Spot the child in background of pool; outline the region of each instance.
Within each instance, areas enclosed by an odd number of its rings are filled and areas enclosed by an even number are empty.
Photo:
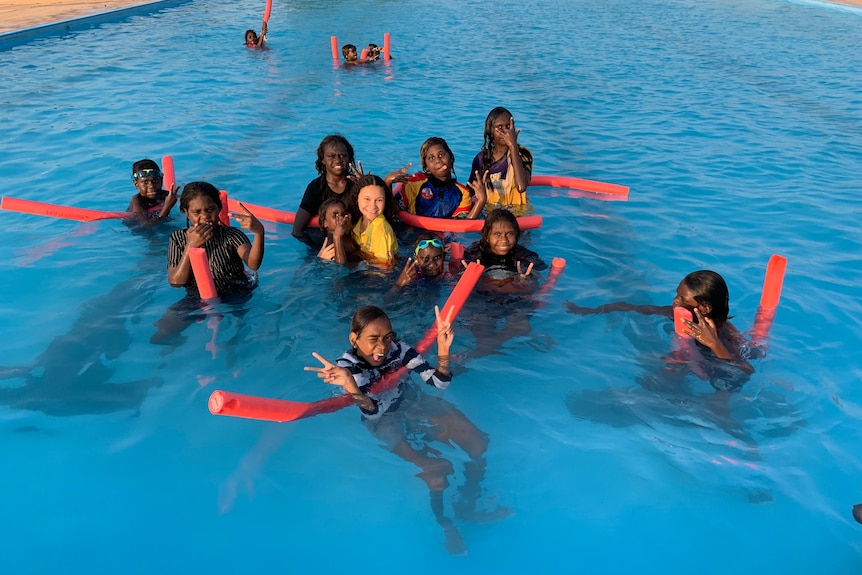
[[[206,182],[191,182],[184,187],[180,200],[180,208],[187,218],[187,228],[174,231],[170,238],[168,258],[168,282],[175,287],[185,287],[190,296],[199,296],[198,288],[192,271],[187,248],[203,247],[206,251],[217,293],[220,297],[248,292],[255,286],[245,272],[245,265],[255,271],[259,269],[264,255],[264,228],[254,215],[241,205],[244,213],[233,213],[234,217],[241,223],[242,228],[251,231],[254,236],[254,243],[250,242],[246,234],[236,228],[222,225],[218,217],[222,206],[218,189]]]
[[[266,21],[263,21],[260,35],[258,36],[254,30],[250,29],[245,32],[245,46],[251,48],[262,48],[265,44],[265,37],[268,30],[268,26]]]
[[[397,256],[397,239],[392,226],[392,215],[394,211],[394,201],[390,189],[380,177],[371,174],[360,177],[356,182],[356,199],[355,203],[361,216],[353,230],[353,237],[359,247],[362,257],[367,260],[373,265],[381,267],[391,267],[394,263]]]
[[[318,216],[321,229],[325,234],[323,245],[317,255],[322,259],[336,262],[343,265],[361,260],[359,249],[351,234],[351,218],[344,203],[340,199],[332,198],[325,201],[321,205]]]
[[[317,214],[323,202],[328,199],[340,198],[349,210],[354,184],[350,177],[350,171],[355,162],[353,148],[346,138],[338,134],[332,134],[323,138],[316,151],[317,156],[315,167],[319,176],[308,184],[296,213],[291,235],[318,250],[319,246],[307,233],[307,229],[313,215]]]
[[[142,224],[154,225],[168,218],[173,207],[177,201],[177,187],[175,183],[171,190],[162,190],[163,176],[157,163],[150,159],[144,159],[134,163],[132,167],[132,177],[133,183],[138,192],[131,198],[127,211],[132,212]]]
[[[367,49],[367,56],[366,61],[371,62],[378,61],[380,57],[380,49],[377,45],[373,43],[369,43]]]
[[[457,182],[454,167],[454,155],[444,138],[430,137],[421,145],[420,152],[422,171],[408,178],[402,192],[408,212],[422,216],[441,218],[460,218],[475,219],[481,214],[486,202],[487,193],[484,179],[478,177],[470,184],[475,194],[475,202],[469,188]]]
[[[453,406],[442,399],[424,394],[404,376],[393,388],[377,393],[372,392],[372,386],[386,376],[404,368],[417,373],[426,384],[445,390],[450,384],[449,354],[454,335],[449,317],[441,318],[437,307],[437,366],[433,369],[416,350],[395,337],[389,317],[377,306],[364,306],[356,311],[352,319],[349,337],[351,347],[334,364],[317,353],[312,354],[324,367],[305,367],[327,383],[340,386],[352,396],[362,415],[364,425],[395,454],[423,470],[417,475],[426,482],[430,493],[432,510],[446,537],[446,547],[451,553],[464,554],[466,547],[454,522],[444,515],[443,491],[449,486],[448,476],[454,473],[453,464],[429,444],[435,440],[450,446],[454,442],[470,456],[464,470],[465,483],[459,490],[461,496],[453,505],[458,518],[475,521],[501,519],[509,515],[511,511],[501,507],[486,513],[476,511],[486,464],[484,456],[488,446],[488,437]]]
[[[485,122],[484,141],[483,147],[473,160],[470,178],[471,182],[479,174],[489,173],[488,182],[492,190],[488,193],[488,202],[491,206],[508,208],[527,204],[526,190],[529,184],[533,165],[533,156],[529,149],[519,145],[517,140],[520,130],[516,130],[513,115],[504,107],[495,107],[488,115]]]
[[[357,55],[357,49],[355,45],[351,44],[347,44],[342,47],[342,54],[345,60],[344,64],[353,65],[360,64],[368,62],[367,60],[359,59]]]
[[[753,367],[745,360],[746,339],[729,321],[729,293],[725,280],[718,273],[708,270],[700,270],[690,273],[679,283],[673,303],[669,306],[637,305],[619,301],[594,308],[581,307],[568,300],[565,305],[568,311],[578,315],[600,314],[620,311],[624,312],[631,311],[645,315],[659,315],[673,319],[673,307],[683,307],[693,314],[693,320],[683,320],[689,335],[702,347],[710,350],[715,357],[731,363],[747,374],[753,373]],[[720,389],[729,390],[738,389],[741,385],[734,386],[732,381],[730,385],[722,385]],[[710,382],[716,387],[715,383],[710,377]]]

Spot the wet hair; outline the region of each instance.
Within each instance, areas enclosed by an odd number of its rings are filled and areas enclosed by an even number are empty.
[[[146,158],[133,163],[132,168],[132,173],[133,175],[140,170],[153,169],[160,172],[160,166],[153,160]]]
[[[481,252],[487,251],[489,244],[490,233],[494,224],[500,222],[507,222],[512,226],[515,232],[515,244],[513,248],[517,246],[520,236],[520,228],[517,219],[509,210],[498,208],[491,211],[487,216],[484,223],[478,245]]]
[[[324,201],[321,205],[318,212],[319,225],[321,230],[326,231],[324,224],[326,217],[327,212],[330,207],[336,205],[340,205],[344,210],[347,214],[347,206],[341,199],[337,198],[331,198]]]
[[[342,54],[346,59],[349,50],[351,50],[352,49],[356,53],[357,49],[355,45],[351,44],[345,44],[342,48]]]
[[[348,165],[355,163],[353,148],[346,138],[338,134],[332,134],[323,138],[317,149],[317,159],[314,165],[319,175],[323,175],[325,172],[324,160],[325,148],[332,145],[343,145],[347,151],[348,159]]]
[[[391,226],[395,219],[397,209],[395,200],[392,193],[391,187],[387,185],[381,177],[371,174],[366,174],[357,179],[354,184],[348,208],[350,209],[353,217],[361,217],[358,207],[358,195],[363,188],[370,186],[380,186],[384,191],[384,197],[385,201],[384,205],[383,214]]]
[[[711,309],[707,317],[719,325],[724,323],[728,320],[729,312],[729,292],[725,280],[718,273],[708,270],[700,270],[689,273],[681,282],[691,290],[693,299],[702,305],[708,305]]]
[[[368,50],[368,57],[371,59],[379,59],[380,54],[380,50],[379,46],[373,43],[369,43],[367,48]]]
[[[429,148],[435,145],[439,145],[450,155],[452,159],[450,167],[450,171],[452,179],[457,179],[456,177],[454,168],[455,158],[454,154],[444,139],[439,137],[430,137],[424,141],[420,148],[420,157],[422,170],[427,172],[426,162],[425,158]]]
[[[354,314],[351,321],[351,333],[356,334],[357,338],[365,328],[371,323],[381,318],[389,319],[386,313],[380,308],[376,306],[367,305],[359,308]]]
[[[218,189],[210,183],[204,182],[191,182],[185,185],[180,196],[180,209],[183,213],[187,212],[190,203],[193,199],[204,196],[210,198],[221,211],[222,204]]]
[[[484,139],[482,149],[482,153],[484,169],[488,169],[493,163],[493,157],[492,152],[494,136],[494,125],[498,118],[504,115],[514,117],[505,107],[496,107],[491,110],[486,118],[485,122]]]
[[[250,32],[251,33],[257,42],[258,36],[255,30],[251,29],[250,29],[245,32],[244,39],[244,40],[247,44],[248,40],[248,36]]]

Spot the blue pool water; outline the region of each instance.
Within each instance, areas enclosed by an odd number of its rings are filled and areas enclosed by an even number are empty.
[[[561,256],[569,262],[556,288],[529,318],[531,333],[500,340],[493,355],[476,354],[477,340],[463,323],[457,326],[458,373],[443,396],[490,436],[482,505],[511,507],[513,516],[489,524],[459,524],[470,555],[448,555],[417,470],[381,448],[352,410],[283,425],[211,416],[205,402],[212,389],[310,401],[332,392],[304,370],[314,350],[331,357],[346,349],[348,319],[358,304],[375,301],[392,278],[361,277],[317,263],[285,226],[270,225],[260,284],[244,314],[226,313],[218,324],[215,358],[206,348],[214,334],[207,321],[191,326],[176,349],[150,346],[154,323],[182,294],[164,281],[167,231],[137,235],[115,220],[86,225],[4,211],[5,256],[2,260],[0,379],[0,439],[3,457],[0,539],[3,573],[86,572],[342,572],[360,566],[382,572],[812,573],[857,573],[862,562],[862,527],[853,522],[849,508],[862,500],[858,452],[862,396],[857,348],[862,342],[860,195],[862,188],[862,11],[823,3],[776,0],[606,0],[511,2],[441,1],[297,2],[273,7],[269,51],[243,49],[242,31],[259,25],[264,2],[191,2],[15,44],[0,52],[3,195],[106,210],[123,210],[133,190],[127,175],[134,159],[173,154],[180,182],[204,179],[246,201],[293,211],[313,171],[315,147],[333,130],[348,136],[364,166],[379,174],[418,159],[419,145],[430,134],[448,139],[462,180],[481,142],[484,115],[497,104],[511,109],[540,174],[572,175],[631,186],[627,203],[532,195],[545,226],[524,240],[547,260]],[[679,279],[696,268],[716,269],[728,280],[734,324],[747,331],[757,308],[767,259],[776,252],[789,258],[787,275],[766,358],[755,361],[756,375],[725,405],[695,377],[686,393],[651,392],[638,383],[661,367],[671,340],[669,322],[631,314],[578,317],[564,312],[563,301],[669,303]],[[394,61],[389,66],[335,71],[329,58],[329,35],[362,46],[385,33],[392,33]],[[398,301],[389,306],[398,333],[413,342],[430,322],[429,306],[437,299]],[[459,481],[466,455],[444,445]]]

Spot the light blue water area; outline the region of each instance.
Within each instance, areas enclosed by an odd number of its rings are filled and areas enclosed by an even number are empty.
[[[555,290],[527,316],[529,332],[477,338],[465,321],[488,315],[471,300],[456,328],[457,373],[443,397],[490,436],[482,507],[507,506],[514,515],[486,525],[457,522],[470,555],[449,556],[417,469],[382,448],[352,410],[282,425],[211,416],[205,402],[213,388],[310,402],[333,392],[304,370],[314,350],[332,358],[346,349],[349,318],[359,304],[377,302],[394,277],[341,271],[317,262],[283,225],[270,225],[259,289],[241,309],[224,306],[220,320],[192,324],[177,348],[151,346],[152,325],[182,294],[164,281],[167,236],[184,218],[156,234],[134,234],[116,220],[87,224],[2,212],[6,256],[0,262],[3,379],[0,383],[0,443],[3,459],[0,543],[3,573],[43,573],[52,570],[102,573],[303,571],[342,572],[359,566],[384,572],[857,573],[862,561],[862,527],[853,522],[849,508],[861,501],[859,347],[862,342],[860,195],[862,188],[862,11],[816,2],[774,0],[513,1],[297,2],[273,6],[268,51],[249,51],[241,45],[244,29],[258,27],[264,2],[191,2],[60,36],[46,36],[0,51],[3,195],[104,210],[123,210],[132,194],[130,163],[172,153],[179,181],[208,180],[238,199],[293,211],[314,171],[315,146],[330,131],[348,136],[364,166],[379,174],[415,162],[423,139],[443,135],[453,148],[462,181],[481,142],[485,114],[497,104],[511,109],[540,174],[568,175],[629,185],[629,202],[550,196],[547,187],[530,192],[545,225],[522,239],[546,260],[561,256],[569,262]],[[742,391],[725,399],[692,375],[684,392],[647,388],[672,343],[669,321],[632,314],[577,316],[564,312],[565,299],[589,306],[617,300],[667,305],[681,277],[697,268],[715,269],[729,281],[733,321],[742,331],[751,328],[768,260],[774,252],[788,257],[787,277],[767,353]],[[381,44],[383,32],[391,32],[394,58],[389,65],[333,70],[328,41]],[[431,306],[446,296],[412,294],[387,306],[398,334],[414,342],[433,318]],[[438,446],[457,469],[444,498],[449,516],[467,456],[455,446]]]

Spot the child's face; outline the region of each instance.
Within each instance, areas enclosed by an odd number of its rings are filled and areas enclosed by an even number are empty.
[[[219,207],[212,199],[206,196],[199,196],[192,199],[189,203],[186,211],[186,215],[192,225],[197,225],[205,223],[214,224],[219,220]]]
[[[356,348],[359,357],[373,366],[379,366],[391,350],[395,334],[393,333],[390,321],[385,316],[368,323],[360,333],[351,332],[350,337],[351,344]]]
[[[508,254],[517,244],[515,228],[508,222],[504,221],[496,221],[492,225],[489,233],[488,242],[489,249],[492,254],[502,256]]]
[[[688,285],[682,282],[678,286],[676,296],[673,301],[673,306],[686,308],[693,313],[696,308],[707,318],[710,310],[709,306],[703,306],[696,300],[694,294]]]
[[[427,172],[436,178],[442,180],[448,179],[450,175],[452,167],[452,157],[441,144],[434,144],[428,148],[424,157]]]
[[[149,199],[155,199],[162,188],[163,182],[162,177],[158,173],[153,170],[154,174],[150,177],[145,176],[141,177],[136,177],[133,182],[140,195]]]
[[[246,44],[257,44],[258,38],[255,32],[253,31],[248,31],[246,34]]]
[[[348,173],[349,165],[349,156],[346,147],[340,143],[334,143],[325,146],[323,156],[323,165],[326,173],[337,176],[343,176]]]
[[[492,132],[494,144],[497,145],[506,146],[507,144],[505,137],[503,135],[506,130],[510,127],[513,122],[512,116],[507,114],[502,114],[495,119],[494,120],[492,126]]]
[[[355,48],[348,48],[346,51],[345,56],[345,60],[348,61],[356,61],[357,59],[357,52]]]
[[[364,186],[358,193],[357,202],[359,210],[366,222],[370,222],[383,213],[385,206],[385,190],[379,185]]]
[[[345,214],[345,210],[339,203],[328,207],[325,214],[324,220],[321,224],[325,231],[331,233],[336,230],[339,219],[343,218]],[[345,235],[349,229],[345,226]]]
[[[428,247],[418,250],[415,256],[415,261],[424,277],[435,277],[440,275],[443,269],[444,253],[442,248],[434,247],[429,245]]]

